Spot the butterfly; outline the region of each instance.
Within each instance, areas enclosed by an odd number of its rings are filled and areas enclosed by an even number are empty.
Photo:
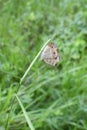
[[[51,65],[54,66],[60,61],[60,58],[57,46],[53,43],[49,43],[44,49],[41,55],[41,59],[45,61],[43,62],[47,62],[46,63]]]

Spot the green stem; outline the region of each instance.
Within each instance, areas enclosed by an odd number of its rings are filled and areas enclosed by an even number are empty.
[[[34,59],[31,63],[28,68],[25,72],[21,79],[20,80],[20,84],[21,84],[28,73],[35,62],[41,53],[44,48],[51,40],[50,38],[43,46]]]

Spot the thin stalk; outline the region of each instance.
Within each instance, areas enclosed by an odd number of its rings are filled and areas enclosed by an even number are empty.
[[[35,62],[41,53],[42,51],[45,47],[51,40],[50,38],[43,46],[34,59],[29,66],[20,80],[20,84],[21,84],[28,73]]]

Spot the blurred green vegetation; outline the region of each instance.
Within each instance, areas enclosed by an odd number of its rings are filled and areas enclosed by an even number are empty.
[[[14,95],[17,90],[19,81],[25,72],[29,65],[35,57],[38,52],[47,40],[57,33],[57,35],[53,41],[58,45],[61,57],[61,62],[54,67],[52,67],[46,64],[39,59],[37,60],[22,84],[19,90],[18,95],[26,111],[30,118],[33,125],[36,130],[87,130],[87,0],[26,0],[0,0],[0,130],[4,130],[7,120],[9,112],[10,114],[8,124],[8,130],[28,130],[29,128],[27,124],[22,111],[16,98],[15,101],[12,109],[11,110],[12,99]]]

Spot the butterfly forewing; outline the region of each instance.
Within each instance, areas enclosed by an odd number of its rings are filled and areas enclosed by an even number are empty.
[[[41,55],[41,59],[43,60],[45,58],[53,58],[52,51],[51,47],[47,45]]]

